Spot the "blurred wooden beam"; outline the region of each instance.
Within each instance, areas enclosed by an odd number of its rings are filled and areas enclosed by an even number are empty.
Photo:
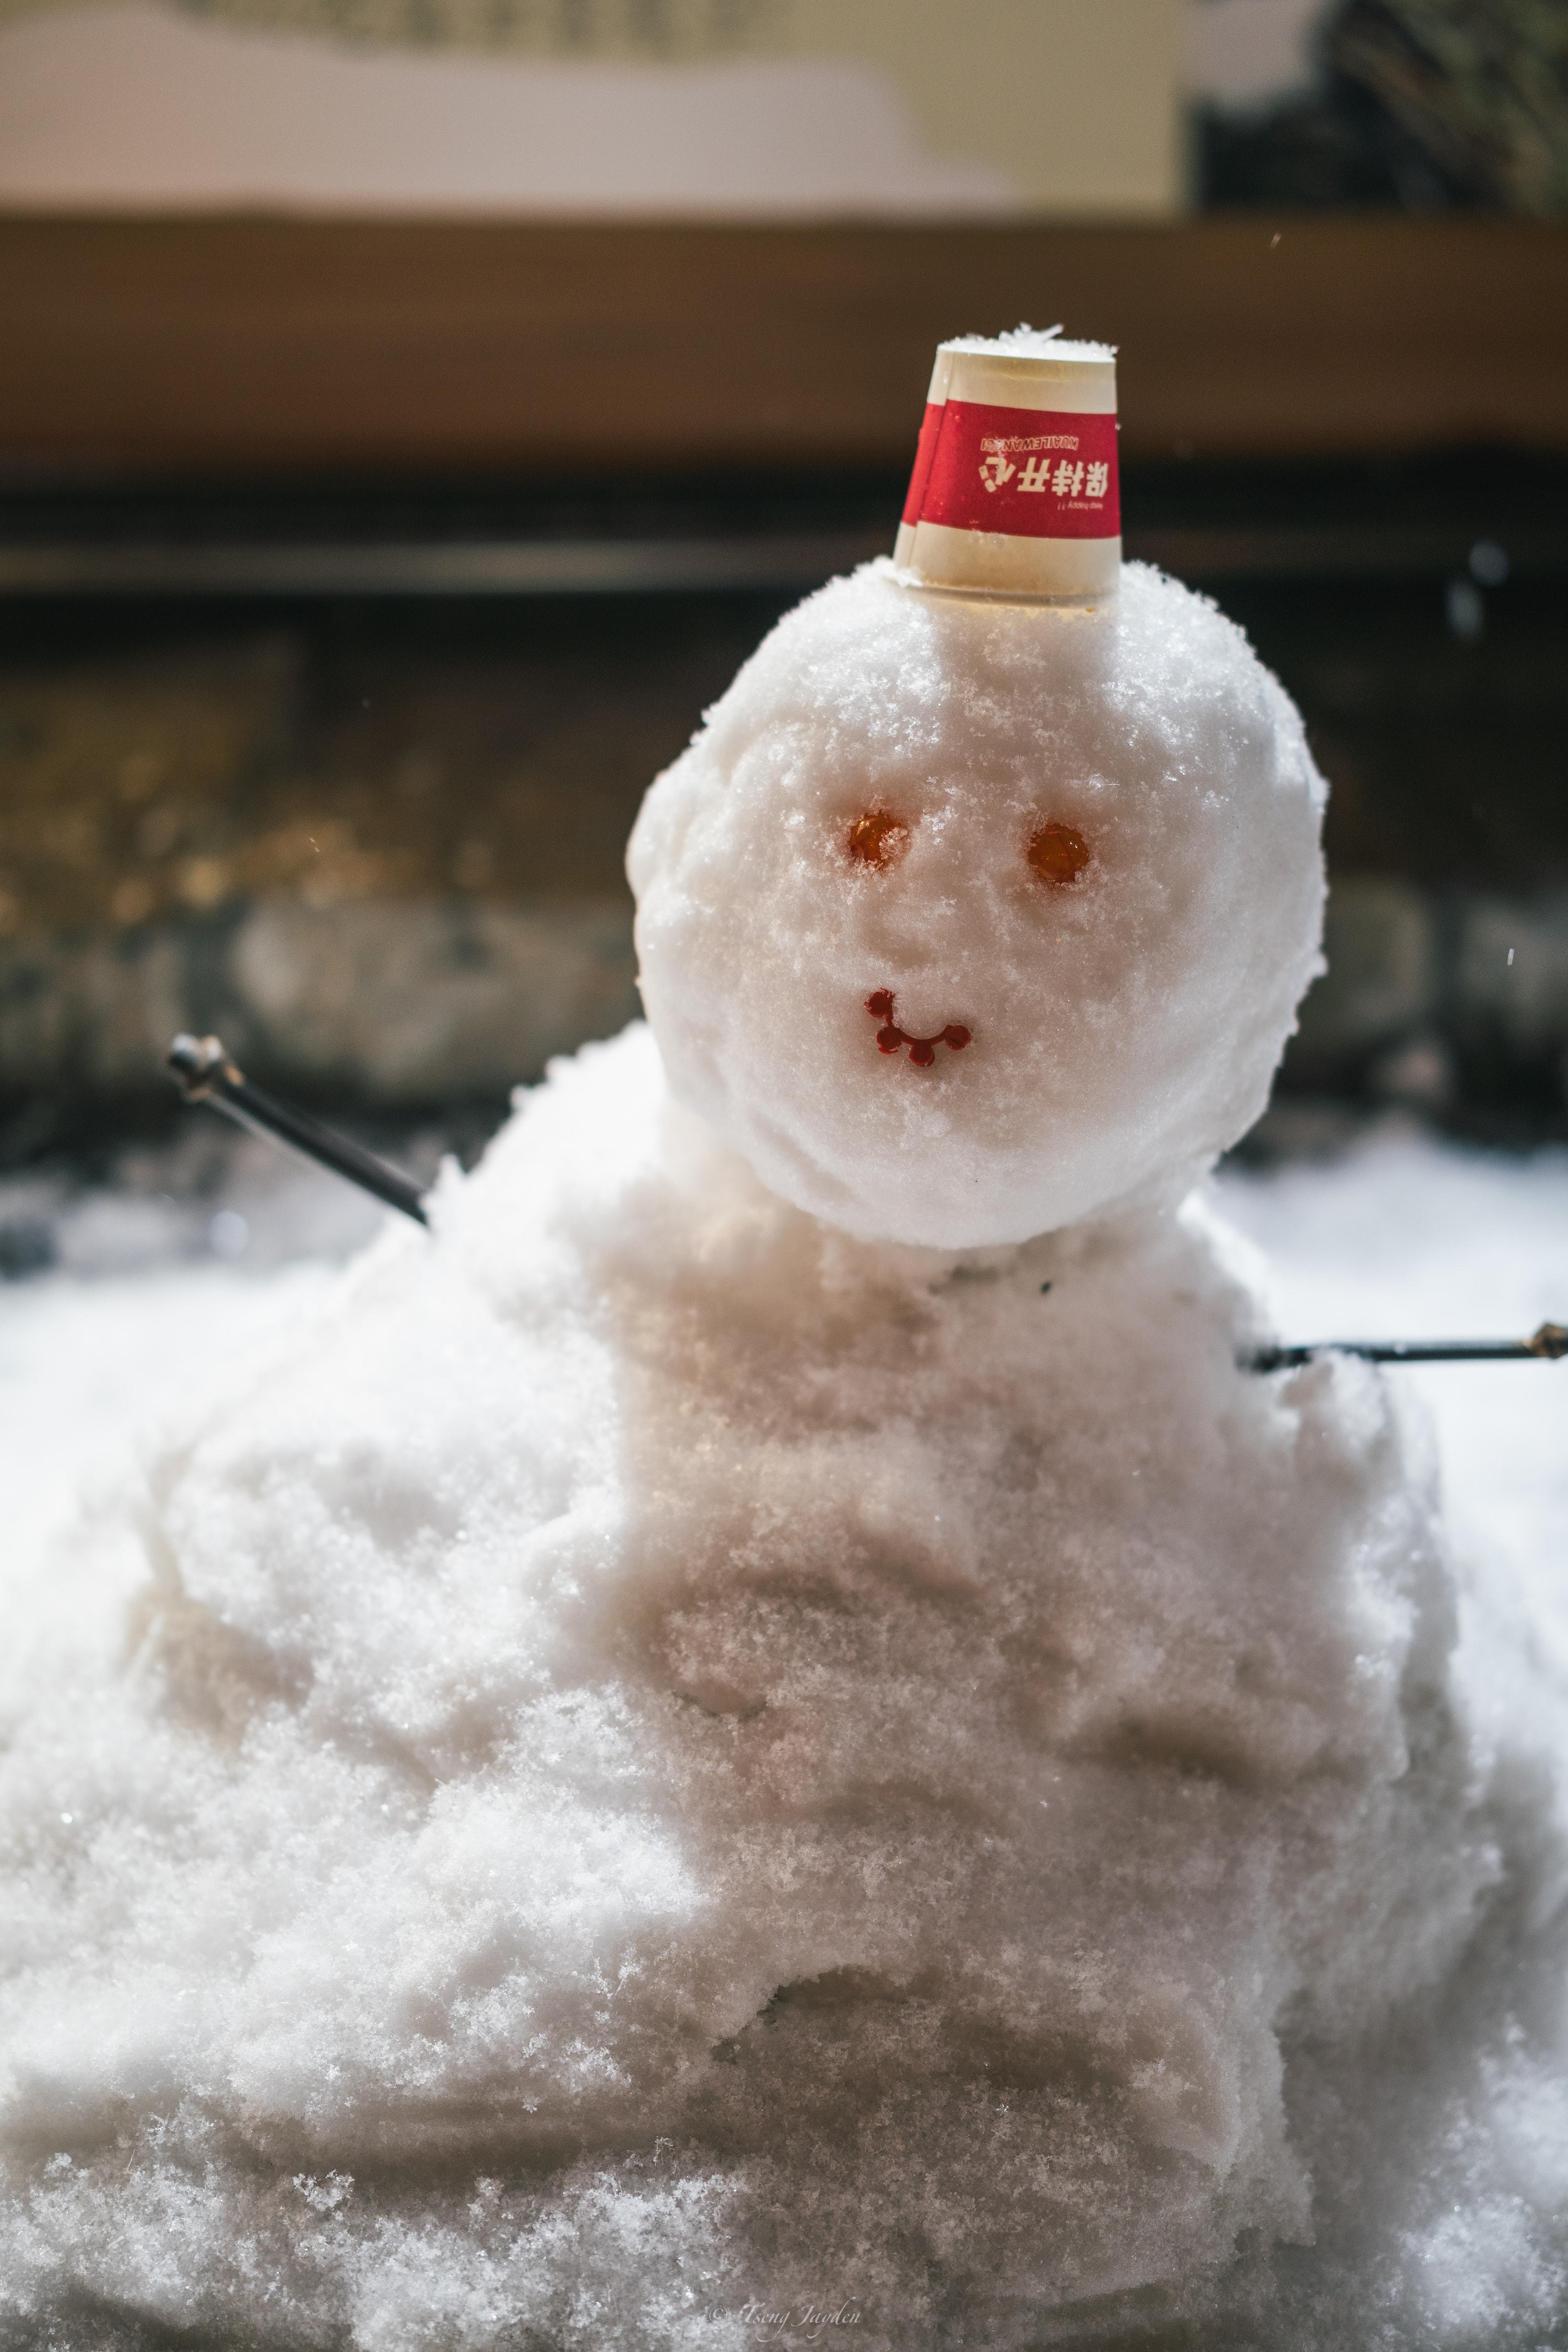
[[[1163,226],[736,227],[223,217],[117,218],[0,215],[0,468],[46,472],[353,469],[651,469],[900,464],[911,451],[934,342],[952,332],[1057,320],[1121,344],[1124,445],[1130,456],[1301,456],[1497,443],[1568,446],[1568,227],[1491,219],[1234,215]]]

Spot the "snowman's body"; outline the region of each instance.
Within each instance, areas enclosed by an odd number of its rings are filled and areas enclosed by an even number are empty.
[[[1377,1376],[1342,1360],[1265,1381],[1237,1366],[1261,1328],[1244,1267],[1187,1185],[1252,1110],[1316,951],[1318,787],[1288,704],[1209,607],[1141,576],[1117,614],[1035,619],[1099,647],[1098,683],[1041,696],[1061,635],[1008,653],[1004,614],[923,604],[879,571],[794,616],[652,799],[635,848],[655,1024],[561,1068],[436,1210],[436,1235],[387,1234],[305,1341],[154,1470],[138,1549],[112,1531],[83,1555],[78,1682],[23,1706],[12,1812],[35,1822],[47,1886],[15,2015],[11,2143],[32,2175],[24,2255],[43,2312],[69,2283],[115,2310],[216,2326],[278,2316],[277,2342],[404,2348],[739,2347],[760,2334],[898,2347],[1087,2340],[1157,2316],[1266,2305],[1275,2264],[1331,2210],[1336,2162],[1375,2179],[1376,2118],[1354,2105],[1377,2035],[1451,1984],[1497,1887],[1549,1874],[1542,1812],[1489,1783],[1450,1682],[1456,1603],[1428,1492]],[[846,627],[921,636],[924,718],[820,727],[835,681],[810,637],[837,595]],[[967,1031],[923,1065],[887,1047],[863,1000],[886,989],[921,1032]],[[1182,648],[1161,719],[1140,707],[1121,641],[1148,676],[1164,612]],[[1089,850],[1065,881],[1026,856],[1052,823]],[[61,1811],[101,1823],[91,1866],[43,1826]],[[879,863],[848,845],[868,814],[903,833]],[[132,1663],[91,1634],[130,1600]],[[1027,765],[1029,730],[1095,759]],[[953,778],[959,720],[986,760]],[[1205,1011],[1166,1003],[1184,971]]]

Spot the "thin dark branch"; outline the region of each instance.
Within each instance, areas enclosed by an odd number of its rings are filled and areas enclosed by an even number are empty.
[[[1321,1355],[1332,1352],[1353,1355],[1371,1361],[1400,1363],[1494,1360],[1554,1360],[1568,1355],[1568,1327],[1546,1321],[1527,1339],[1490,1341],[1381,1341],[1333,1340],[1298,1346],[1271,1346],[1259,1349],[1243,1360],[1244,1368],[1264,1372],[1300,1367]]]
[[[342,1137],[303,1112],[279,1102],[248,1081],[215,1036],[200,1039],[182,1033],[172,1044],[165,1061],[187,1103],[207,1102],[246,1128],[285,1143],[420,1223],[429,1223],[420,1188],[346,1137]]]

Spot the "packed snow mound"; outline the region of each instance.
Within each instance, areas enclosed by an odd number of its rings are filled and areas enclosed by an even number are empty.
[[[745,1155],[768,1186],[854,1235],[950,1248],[1021,1242],[1176,1176],[1190,1182],[1258,1117],[1300,997],[1318,969],[1322,887],[1318,838],[1323,794],[1294,705],[1215,605],[1145,566],[1126,566],[1121,595],[1096,610],[1019,607],[911,590],[879,562],[829,585],[781,620],[645,802],[628,850],[644,998],[676,1095]],[[868,1000],[885,992],[911,1037],[969,1032],[959,1050],[939,1041],[928,1067],[879,1049]],[[1041,876],[1028,848],[1050,826],[1081,865],[1068,879]]]
[[[1563,1867],[1529,1669],[1519,1664],[1498,1752],[1475,1734],[1454,1663],[1456,1597],[1422,1471],[1378,1376],[1347,1360],[1265,1380],[1236,1369],[1258,1313],[1234,1245],[1201,1205],[1143,1211],[981,1254],[858,1243],[790,1207],[668,1097],[652,1038],[640,1029],[555,1071],[468,1180],[446,1180],[431,1237],[400,1225],[207,1418],[151,1460],[138,1513],[110,1509],[59,1562],[34,1646],[5,1659],[2,2343],[132,2347],[165,2326],[248,2344],[376,2352],[735,2352],[785,2311],[773,2336],[881,2348],[1089,2342],[1184,2315],[1283,2345],[1342,2341],[1378,2311],[1389,2343],[1432,2343],[1434,2277],[1482,2311],[1465,2343],[1551,2318],[1567,2138],[1542,1952]]]

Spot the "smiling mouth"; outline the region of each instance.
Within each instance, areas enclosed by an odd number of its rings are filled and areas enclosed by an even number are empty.
[[[928,1067],[935,1061],[935,1046],[945,1044],[952,1052],[961,1051],[973,1041],[970,1030],[960,1024],[951,1024],[931,1037],[911,1036],[894,1023],[895,999],[893,992],[884,989],[873,992],[865,1002],[865,1011],[882,1024],[877,1032],[876,1045],[882,1055],[894,1055],[906,1045],[910,1048],[909,1058],[916,1066]]]

